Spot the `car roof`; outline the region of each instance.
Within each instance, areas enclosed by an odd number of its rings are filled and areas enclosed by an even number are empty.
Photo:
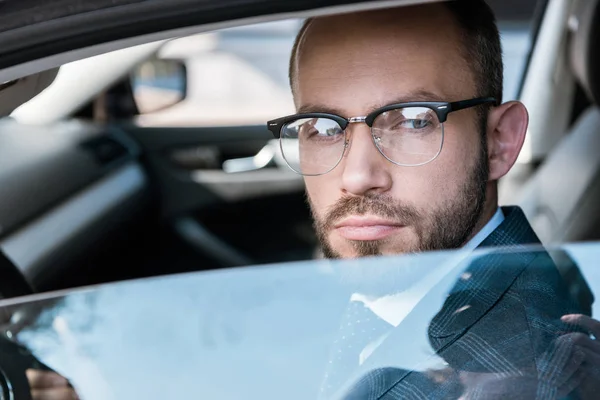
[[[167,39],[219,28],[280,19],[381,7],[437,1],[433,0],[386,0],[376,1],[354,0],[228,0],[215,1],[211,0],[96,0],[83,2],[79,0],[61,0],[49,2],[45,0],[0,0],[0,72],[0,81],[5,81],[42,71],[20,68],[10,76],[6,75],[6,70],[25,63],[96,46],[101,46],[94,50],[62,57],[59,63],[45,63],[42,68],[49,69],[68,62],[102,53],[152,41]],[[106,43],[114,43],[107,47]]]
[[[218,0],[54,0],[0,0],[0,82],[6,82],[54,68],[70,62],[115,50],[149,42],[179,37],[216,29],[289,18],[303,18],[311,16],[378,8],[436,2],[440,0]],[[517,20],[524,15],[530,15],[531,6],[548,0],[487,0],[494,8],[501,19]]]

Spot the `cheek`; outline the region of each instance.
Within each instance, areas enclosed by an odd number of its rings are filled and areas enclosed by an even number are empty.
[[[481,154],[481,140],[480,133],[475,129],[470,126],[463,126],[462,129],[455,129],[446,127],[446,132],[444,146],[438,159],[439,169],[441,169],[441,177],[446,176],[448,180],[453,179],[448,183],[462,183],[471,173],[480,160]]]
[[[429,210],[432,206],[440,201],[441,193],[445,193],[445,186],[446,180],[443,173],[432,165],[411,168],[411,171],[407,171],[402,166],[403,171],[399,171],[394,180],[394,184],[391,190],[392,197],[407,205],[415,207],[420,210]]]
[[[444,148],[436,160],[423,166],[411,168],[398,167],[394,176],[394,185],[392,189],[392,196],[418,208],[426,212],[441,205],[458,196],[474,164],[475,157],[474,152],[469,153],[462,148],[444,144]]]
[[[330,175],[322,175],[324,176],[312,177],[304,177],[307,194],[309,198],[312,210],[319,218],[323,216],[327,209],[334,204],[339,197],[339,190],[336,190],[337,186]]]

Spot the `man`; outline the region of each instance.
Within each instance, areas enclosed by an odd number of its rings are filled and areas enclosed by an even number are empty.
[[[492,220],[492,232],[506,216],[498,208],[497,181],[509,171],[515,162],[524,141],[528,120],[527,110],[520,102],[511,102],[501,105],[503,78],[499,35],[493,20],[485,24],[479,22],[483,17],[474,6],[485,8],[482,2],[467,1],[376,11],[314,19],[308,22],[300,34],[291,64],[291,84],[298,113],[328,112],[346,118],[364,116],[391,104],[420,101],[447,102],[485,98],[467,108],[449,113],[445,122],[439,121],[437,110],[421,107],[395,109],[377,116],[370,127],[363,122],[352,123],[335,135],[319,132],[312,141],[300,139],[300,146],[307,150],[313,146],[320,147],[318,156],[300,150],[308,195],[325,255],[329,257],[352,257],[393,254],[462,247]],[[291,154],[283,148],[287,160]],[[317,123],[325,126],[324,118]],[[309,116],[301,119],[310,123]]]
[[[348,258],[460,248],[474,249],[495,246],[517,246],[540,243],[520,209],[513,207],[499,209],[497,181],[511,170],[523,145],[528,123],[527,109],[515,100],[501,105],[503,78],[501,44],[493,13],[483,0],[465,0],[326,17],[307,20],[298,36],[290,64],[291,85],[298,114],[268,122],[268,127],[281,141],[282,154],[292,169],[305,176],[308,199],[325,257]],[[492,253],[467,266],[465,278],[456,282],[443,306],[432,320],[427,333],[431,347],[450,366],[442,378],[403,369],[376,370],[349,392],[352,398],[471,398],[482,387],[502,388],[500,398],[516,387],[507,380],[525,378],[534,383],[534,398],[550,398],[571,393],[582,380],[563,379],[566,364],[580,366],[583,362],[576,351],[590,343],[573,332],[593,323],[581,316],[590,306],[575,302],[547,252],[541,251],[522,254]],[[394,345],[394,334],[387,332],[382,340],[361,344],[360,362]],[[393,324],[374,309],[379,324]],[[472,341],[484,343],[479,350],[468,344]],[[353,351],[339,348],[339,354]],[[568,340],[556,341],[563,334]]]

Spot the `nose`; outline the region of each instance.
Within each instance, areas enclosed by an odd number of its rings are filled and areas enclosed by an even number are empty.
[[[343,169],[342,174],[342,191],[348,195],[362,196],[370,194],[381,194],[386,192],[392,187],[392,177],[389,170],[390,164],[379,152],[374,144],[370,129],[365,123],[358,124],[350,124],[346,131],[349,142],[344,158],[340,166]]]

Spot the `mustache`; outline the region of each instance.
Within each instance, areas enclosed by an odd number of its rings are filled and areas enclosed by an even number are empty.
[[[360,215],[371,214],[391,220],[405,226],[414,225],[423,218],[421,213],[414,207],[403,203],[389,196],[376,195],[372,196],[351,197],[349,196],[340,198],[336,203],[329,208],[322,222],[322,228],[326,231],[332,228],[340,220],[350,215]]]

